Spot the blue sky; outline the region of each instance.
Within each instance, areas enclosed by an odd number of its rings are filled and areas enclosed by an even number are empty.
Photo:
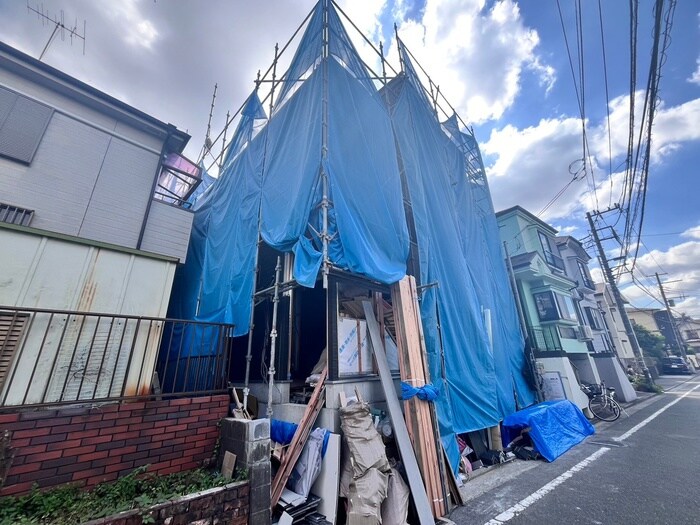
[[[392,24],[398,24],[399,34],[467,122],[472,123],[483,151],[496,208],[520,204],[536,214],[570,180],[569,165],[581,157],[581,122],[555,0],[344,0],[339,3],[371,41],[383,41],[390,60],[397,65]],[[220,84],[212,127],[220,131],[228,109],[234,111],[252,89],[256,72],[271,63],[275,41],[283,44],[315,3],[311,0],[209,0],[130,0],[97,2],[89,0],[42,0],[43,8],[54,15],[63,9],[67,20],[87,20],[86,56],[80,47],[56,40],[47,53],[44,61],[193,134],[187,154],[197,158],[203,141],[213,84]],[[657,115],[638,277],[646,286],[653,283],[644,276],[666,271],[668,280],[683,279],[669,286],[671,297],[687,291],[677,309],[700,317],[700,213],[697,205],[700,183],[696,168],[700,162],[700,3],[684,0],[677,3],[671,42],[660,85],[660,103]],[[606,106],[597,0],[584,0],[582,13],[587,127],[597,186],[598,205],[594,202],[591,179],[575,182],[541,217],[576,237],[585,237],[584,211],[618,199],[620,175],[613,176],[613,198],[610,194]],[[608,69],[614,168],[624,159],[629,89],[629,24],[628,1],[601,0]],[[38,57],[52,29],[28,14],[24,0],[0,0],[0,40]],[[645,87],[651,47],[653,1],[639,0],[638,90]],[[576,65],[574,0],[559,0]],[[625,293],[637,306],[660,306],[654,299],[624,278]],[[358,38],[359,51],[371,62],[371,54]]]

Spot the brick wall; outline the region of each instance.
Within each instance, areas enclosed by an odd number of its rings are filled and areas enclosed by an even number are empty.
[[[112,516],[87,522],[83,525],[143,525],[145,516],[149,517],[145,520],[153,525],[247,525],[249,512],[249,486],[247,481],[243,481],[191,494],[151,507],[146,510],[131,510]]]
[[[197,468],[212,457],[219,432],[218,421],[227,415],[229,399],[226,395],[192,398],[181,398],[164,401],[148,401],[106,405],[89,408],[64,408],[0,413],[0,433],[6,430],[11,432],[10,446],[13,459],[0,496],[20,494],[29,491],[34,483],[43,488],[69,483],[87,487],[125,475],[137,467],[148,464],[150,473],[166,474]]]

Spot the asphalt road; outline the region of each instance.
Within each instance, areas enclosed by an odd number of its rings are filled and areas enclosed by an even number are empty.
[[[595,434],[550,464],[538,462],[537,467],[524,470],[516,466],[506,465],[500,468],[505,482],[454,511],[450,518],[458,524],[520,525],[567,524],[614,524],[700,524],[700,378],[698,374],[693,378],[664,376],[657,382],[668,392],[647,399],[627,409],[629,417],[622,416],[617,422],[597,424]]]

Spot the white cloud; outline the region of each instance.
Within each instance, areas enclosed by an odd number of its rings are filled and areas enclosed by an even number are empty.
[[[652,162],[660,162],[663,157],[679,147],[682,143],[700,139],[700,129],[696,124],[700,119],[700,97],[676,106],[668,107],[661,101],[658,105],[653,123],[652,138]],[[630,95],[623,95],[610,100],[610,121],[612,152],[613,162],[626,154],[628,142]],[[607,123],[604,119],[600,124],[590,130],[591,144],[591,149],[596,156],[607,163],[609,156],[608,131]],[[635,144],[639,133],[645,92],[641,90],[635,93]]]
[[[373,69],[376,74],[381,74],[381,61],[377,53],[366,41],[363,36],[372,42],[374,47],[378,49],[378,43],[385,41],[381,23],[381,14],[385,11],[387,0],[364,0],[360,2],[347,1],[341,1],[341,8],[358,28],[361,34],[347,22],[341,12],[339,15],[362,60]]]
[[[448,98],[465,118],[476,123],[499,118],[516,100],[524,72],[529,71],[536,75],[546,90],[550,89],[556,78],[554,69],[543,62],[536,52],[540,40],[537,31],[525,26],[518,6],[513,0],[498,0],[487,10],[484,0],[427,0],[422,21],[404,20],[399,27],[399,35]],[[405,5],[399,3],[396,14],[405,14]]]
[[[688,82],[700,85],[700,58],[696,59],[696,68],[692,75],[687,79]]]
[[[120,28],[125,42],[134,47],[139,47],[150,50],[159,37],[159,33],[154,24],[151,20],[147,19],[141,9],[142,4],[142,0],[121,0],[117,2],[106,2],[99,5],[105,9],[105,13],[112,22]]]
[[[487,158],[496,159],[487,168],[495,208],[499,209],[518,204],[536,214],[545,207],[556,193],[572,180],[581,167],[581,119],[564,117],[559,119],[543,119],[536,125],[521,129],[508,125],[499,130],[493,130],[488,140],[481,145],[482,152]],[[572,182],[553,207],[541,215],[544,220],[564,218],[578,207],[580,199],[588,187],[585,179]]]
[[[582,166],[581,120],[575,117],[562,116],[557,118],[543,119],[536,125],[520,129],[510,125],[492,131],[489,139],[480,145],[485,158],[495,206],[497,209],[519,204],[537,214],[573,176]],[[575,213],[579,215],[585,210],[604,208],[619,201],[624,179],[624,171],[618,171],[607,177],[608,153],[607,123],[604,118],[600,123],[588,123],[588,132],[596,191],[594,196],[592,179],[575,181],[542,217],[546,220],[565,218]],[[685,144],[700,141],[700,97],[675,106],[659,105],[654,123],[652,138],[652,162],[659,163],[671,152]],[[623,96],[611,101],[611,119],[613,166],[618,165],[624,170],[624,159],[627,146],[627,127],[629,111],[629,97]],[[640,91],[638,101],[644,95]]]
[[[680,234],[683,237],[700,240],[700,225],[689,228]]]
[[[626,286],[623,293],[633,304],[640,306],[654,300],[651,296],[660,299],[660,293],[654,277],[655,272],[665,272],[663,280],[669,282],[664,288],[669,299],[673,298],[676,304],[673,310],[677,313],[685,313],[694,317],[700,317],[700,300],[696,292],[700,289],[700,269],[696,263],[700,258],[700,241],[688,241],[675,245],[666,250],[653,250],[640,256],[637,260],[638,274],[651,276],[647,279],[642,279],[647,291],[635,286]],[[661,307],[661,303],[657,301],[654,307]]]

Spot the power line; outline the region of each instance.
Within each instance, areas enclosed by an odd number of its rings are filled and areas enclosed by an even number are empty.
[[[609,208],[612,204],[612,193],[613,189],[612,170],[612,145],[610,121],[610,110],[609,91],[606,54],[602,12],[601,0],[598,0],[598,10],[601,41],[601,45],[603,64],[605,91],[607,119],[608,145],[608,150],[609,170],[608,175],[610,179],[610,185]]]

